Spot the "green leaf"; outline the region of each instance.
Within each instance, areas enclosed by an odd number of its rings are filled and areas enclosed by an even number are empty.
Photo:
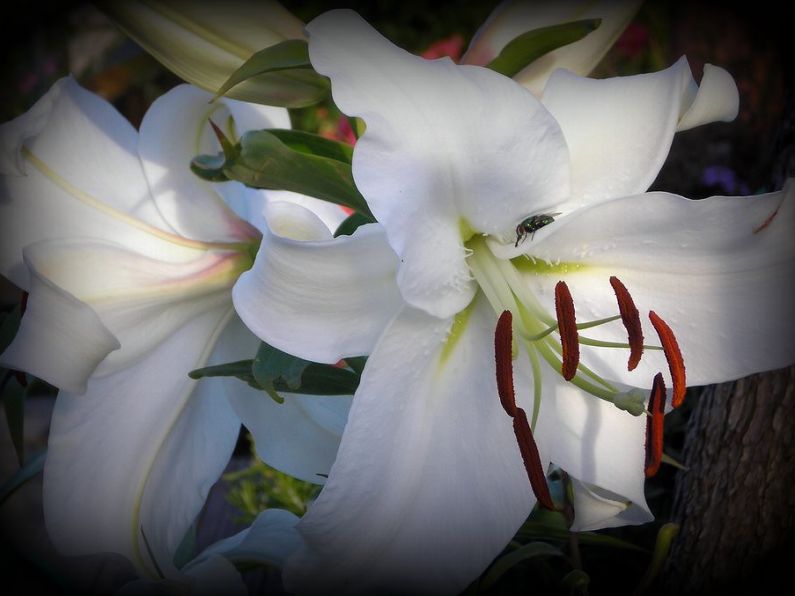
[[[354,372],[345,369],[323,364],[312,363],[307,366],[303,373],[301,386],[297,392],[308,395],[324,395],[328,396],[339,395],[353,395],[358,387],[360,380],[360,376]],[[277,383],[275,387],[283,392],[289,392]]]
[[[197,524],[195,521],[189,528],[175,551],[173,559],[174,566],[180,569],[183,567],[195,557],[197,548]]]
[[[188,376],[193,379],[200,379],[206,377],[224,377],[228,376],[240,378],[247,375],[252,376],[251,371],[253,360],[244,360],[205,367],[188,372]]]
[[[46,449],[31,457],[30,459],[5,482],[0,487],[0,506],[17,490],[26,482],[31,479],[43,469],[46,456]]]
[[[354,370],[323,364],[309,362],[282,352],[263,342],[254,360],[244,360],[206,367],[189,372],[190,378],[197,379],[208,377],[234,377],[244,381],[256,389],[263,390],[280,403],[284,402],[280,393],[299,393],[309,395],[333,396],[338,395],[352,395],[357,389],[360,379],[360,374]]]
[[[25,392],[26,388],[19,384],[13,377],[13,373],[7,373],[7,382],[3,385],[2,397],[8,428],[20,465],[24,463],[24,414]]]
[[[351,164],[353,152],[353,147],[345,143],[325,138],[319,135],[298,130],[286,129],[268,129],[269,133],[275,136],[292,150],[302,153],[331,159],[345,163]]]
[[[340,236],[347,235],[347,236],[352,235],[360,226],[373,222],[370,218],[356,211],[342,222],[334,233],[335,238]]]
[[[345,362],[357,375],[361,376],[367,361],[367,356],[361,356],[357,357],[351,357],[345,358]]]
[[[266,102],[270,105],[280,105],[286,107],[301,107],[319,102],[326,97],[330,88],[329,80],[313,70],[309,59],[307,42],[300,40],[288,40],[266,48],[255,53],[238,68],[216,92],[214,100],[226,94],[229,90],[245,81],[249,81],[256,78],[258,83],[263,84],[270,88],[269,95],[278,95],[280,78],[288,83],[293,78],[300,83],[304,93],[297,93],[293,85],[283,84],[285,96],[281,101],[276,97]]]
[[[487,67],[508,77],[513,77],[525,67],[545,54],[558,48],[578,41],[596,29],[601,24],[601,19],[588,19],[537,29],[523,33],[509,42],[503,49],[498,56],[489,63]]]
[[[4,314],[2,321],[0,324],[0,353],[4,352],[13,340],[16,334],[20,324],[22,315],[20,305],[17,305],[10,311]]]
[[[252,369],[253,376],[259,385],[265,390],[271,389],[275,391],[273,385],[274,381],[281,379],[290,389],[295,390],[301,387],[302,375],[310,362],[288,354],[262,341],[253,362]]]
[[[356,187],[352,175],[350,162],[309,152],[308,137],[302,136],[304,143],[299,150],[282,141],[279,136],[287,138],[296,147],[299,135],[288,135],[284,132],[250,131],[242,136],[236,148],[236,155],[231,159],[226,159],[222,172],[228,179],[237,180],[250,187],[277,190],[287,190],[311,196],[350,208],[375,221],[366,202]],[[217,176],[216,162],[209,162],[213,166],[207,170],[208,159],[203,156],[198,160],[194,159],[192,167],[199,176]],[[315,139],[310,147],[317,151],[322,144],[325,151],[332,151],[331,145],[321,143]],[[334,151],[343,151],[338,146]]]
[[[559,549],[553,546],[543,542],[531,542],[520,547],[496,560],[484,575],[478,587],[480,591],[485,591],[492,587],[510,568],[521,562],[532,558],[543,557],[560,557],[564,556],[563,552]]]

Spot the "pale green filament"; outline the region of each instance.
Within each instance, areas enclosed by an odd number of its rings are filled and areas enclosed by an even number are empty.
[[[553,335],[559,331],[557,320],[549,314],[534,295],[518,270],[529,270],[537,274],[552,274],[572,271],[581,268],[573,264],[551,265],[547,263],[522,257],[507,261],[493,256],[483,236],[473,235],[465,245],[470,252],[468,260],[472,274],[489,303],[498,315],[507,309],[514,314],[514,329],[524,348],[532,370],[533,380],[533,410],[531,428],[534,429],[539,415],[542,395],[541,358],[557,373],[561,375],[562,363],[562,347],[559,339]],[[573,385],[595,397],[609,402],[635,415],[643,413],[643,394],[636,391],[623,392],[580,362],[576,374],[570,381]],[[579,336],[579,343],[602,348],[630,349],[629,343],[610,342]],[[621,319],[620,314],[576,325],[581,330],[600,326]],[[662,349],[658,346],[643,346],[648,349]]]

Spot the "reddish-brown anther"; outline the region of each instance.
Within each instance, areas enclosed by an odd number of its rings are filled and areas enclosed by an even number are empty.
[[[663,446],[663,430],[666,396],[666,389],[662,373],[657,373],[654,378],[649,403],[650,414],[647,419],[646,438],[646,449],[645,472],[646,477],[653,477],[658,471],[662,460]]]
[[[514,417],[516,412],[515,394],[513,382],[512,355],[512,313],[507,310],[502,312],[498,320],[495,333],[495,357],[498,394],[503,407],[509,416]]]
[[[615,293],[619,308],[621,318],[627,332],[630,349],[630,353],[628,361],[628,370],[631,371],[635,369],[640,362],[643,351],[643,344],[644,340],[639,312],[630,294],[622,282],[616,276],[610,276],[610,283]]]
[[[565,281],[559,281],[555,288],[555,303],[559,334],[561,339],[562,355],[562,376],[568,381],[575,376],[579,362],[579,338],[576,325],[576,319],[573,300]]]
[[[554,510],[554,504],[546,480],[545,474],[541,464],[539,453],[525,411],[521,408],[516,408],[516,413],[513,419],[513,426],[527,474],[534,494],[541,505],[547,509]]]
[[[686,374],[684,362],[677,340],[673,332],[666,322],[653,311],[649,311],[649,317],[660,339],[666,359],[668,363],[673,385],[672,390],[672,405],[675,409],[680,406],[684,399],[686,391]]]

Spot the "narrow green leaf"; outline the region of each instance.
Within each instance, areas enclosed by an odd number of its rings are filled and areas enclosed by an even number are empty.
[[[361,356],[357,357],[349,357],[345,359],[345,363],[358,375],[361,376],[367,361],[367,356]]]
[[[489,589],[511,568],[521,562],[532,558],[543,557],[560,557],[564,556],[563,552],[559,549],[544,542],[530,542],[496,560],[483,577],[479,585],[479,590],[484,591]]]
[[[336,160],[347,164],[351,164],[353,152],[353,147],[345,143],[333,140],[314,134],[298,130],[286,129],[268,129],[269,133],[275,136],[292,150],[302,153]]]
[[[280,378],[292,389],[298,389],[301,385],[301,378],[304,371],[310,362],[286,353],[262,341],[253,362],[252,371],[254,378],[264,387],[272,384],[275,380]]]
[[[251,372],[253,360],[250,359],[210,366],[190,371],[187,375],[193,379],[198,379],[206,377],[223,377],[227,376],[238,377],[242,375],[251,375]]]
[[[327,78],[315,72],[309,59],[307,42],[301,40],[288,40],[261,50],[255,53],[238,68],[217,91],[213,99],[216,100],[234,87],[245,81],[256,78],[262,78],[275,73],[288,76],[292,75],[300,79],[309,90],[301,105],[307,105],[318,102],[328,94],[330,84]],[[285,107],[299,107],[291,103]]]
[[[26,482],[31,479],[43,469],[46,456],[46,449],[32,456],[30,459],[5,482],[0,487],[0,506],[17,490]]]
[[[487,67],[506,76],[512,77],[528,65],[542,56],[558,48],[578,41],[596,29],[601,24],[601,19],[586,19],[537,29],[526,32],[511,40],[502,50],[499,55],[490,62]]]
[[[339,160],[303,152],[291,148],[270,131],[252,131],[243,135],[239,143],[239,156],[235,159],[226,161],[223,172],[228,178],[239,181],[250,187],[277,190],[287,190],[311,196],[337,204],[347,206],[374,220],[367,204],[354,183],[350,164]]]
[[[360,381],[359,375],[349,370],[328,365],[315,363],[310,363],[303,372],[301,385],[295,392],[308,395],[323,395],[327,396],[338,395],[354,395]],[[291,391],[277,383],[275,387],[283,392]]]
[[[8,347],[15,337],[21,321],[21,308],[19,304],[10,311],[4,314],[2,321],[0,324],[0,354]]]
[[[370,218],[358,212],[355,212],[344,220],[337,229],[334,234],[335,238],[340,236],[347,235],[347,236],[352,235],[360,226],[373,222]]]
[[[24,463],[24,417],[25,387],[21,386],[12,376],[5,385],[2,392],[2,399],[9,431],[20,465]],[[14,373],[5,373],[9,375]]]
[[[188,529],[179,545],[175,551],[173,559],[174,566],[178,569],[182,568],[195,557],[197,548],[197,524],[195,521]]]

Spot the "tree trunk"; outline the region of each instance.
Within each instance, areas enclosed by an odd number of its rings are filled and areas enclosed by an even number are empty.
[[[706,388],[694,410],[687,435],[684,458],[689,470],[678,475],[675,495],[673,519],[681,528],[667,565],[665,588],[668,593],[716,593],[720,590],[754,585],[756,593],[761,585],[773,587],[786,577],[791,578],[791,566],[795,556],[795,366],[787,369],[755,375],[738,381]]]

